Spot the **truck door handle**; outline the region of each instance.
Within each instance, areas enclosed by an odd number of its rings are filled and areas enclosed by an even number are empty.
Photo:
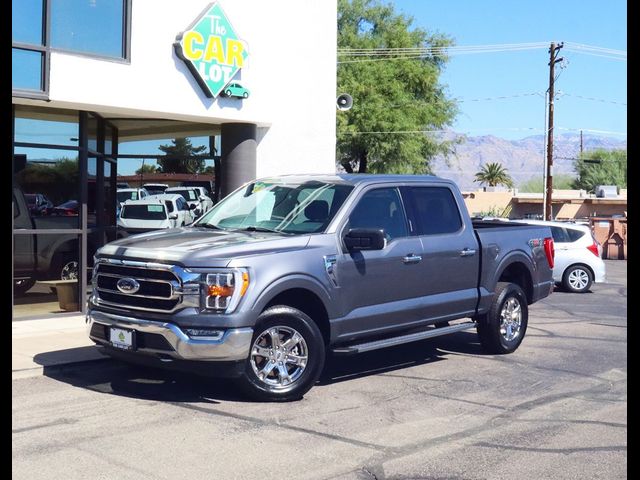
[[[422,260],[422,256],[411,254],[409,254],[403,258],[403,263],[406,264],[413,264],[418,263]]]
[[[473,249],[466,248],[460,251],[460,256],[462,257],[471,256],[475,255],[476,251],[477,250]]]

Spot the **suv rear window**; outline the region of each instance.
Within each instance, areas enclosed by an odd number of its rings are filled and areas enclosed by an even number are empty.
[[[164,205],[160,204],[149,204],[145,205],[124,205],[121,214],[121,218],[147,220],[165,220],[167,217]]]
[[[571,242],[574,242],[581,238],[585,235],[585,231],[569,228],[566,229],[569,238]]]

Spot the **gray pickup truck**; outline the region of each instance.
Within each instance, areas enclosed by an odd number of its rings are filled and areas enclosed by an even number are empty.
[[[430,176],[357,175],[304,175],[255,180],[229,195],[190,227],[137,235],[105,245],[96,253],[87,318],[88,335],[109,354],[126,360],[233,377],[251,397],[263,400],[288,400],[299,398],[313,386],[322,371],[326,354],[356,354],[477,327],[482,347],[494,354],[514,352],[523,340],[528,323],[528,306],[552,293],[553,240],[548,227],[502,222],[471,222],[459,190],[452,181]]]
[[[39,216],[32,216],[27,202],[21,189],[14,186],[12,199],[13,209],[13,228],[18,232],[22,230],[28,231],[39,230],[40,234],[31,234],[27,233],[14,236],[14,295],[22,295],[35,285],[37,280],[74,280],[78,278],[78,234],[47,234],[47,229],[65,229],[78,228],[78,216],[57,216],[53,215]]]

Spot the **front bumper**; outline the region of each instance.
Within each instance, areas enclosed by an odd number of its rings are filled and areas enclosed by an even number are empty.
[[[235,361],[248,359],[253,333],[253,328],[237,328],[227,329],[219,340],[214,340],[191,338],[176,325],[171,323],[146,320],[93,310],[89,310],[86,318],[88,335],[94,342],[104,345],[110,346],[109,338],[102,335],[96,335],[99,330],[93,327],[97,324],[106,327],[115,327],[133,330],[138,334],[160,336],[166,341],[159,345],[158,342],[148,342],[136,349],[134,353],[139,353],[157,356],[169,357],[180,360],[205,361]]]

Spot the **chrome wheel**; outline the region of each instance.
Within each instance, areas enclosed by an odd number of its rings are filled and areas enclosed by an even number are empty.
[[[500,333],[506,341],[512,341],[518,337],[520,333],[522,322],[522,308],[518,299],[512,296],[504,302],[500,315]]]
[[[63,280],[78,280],[78,273],[79,267],[77,261],[70,261],[65,263],[62,268],[60,274],[60,278]]]
[[[275,326],[269,328],[260,334],[253,343],[250,356],[250,363],[253,370],[258,379],[265,384],[275,389],[287,387],[300,378],[308,364],[308,349],[306,341],[300,333],[291,327]]]
[[[568,282],[573,289],[578,290],[582,290],[586,288],[589,283],[590,278],[588,273],[584,270],[580,269],[575,269],[571,271],[568,277]]]

